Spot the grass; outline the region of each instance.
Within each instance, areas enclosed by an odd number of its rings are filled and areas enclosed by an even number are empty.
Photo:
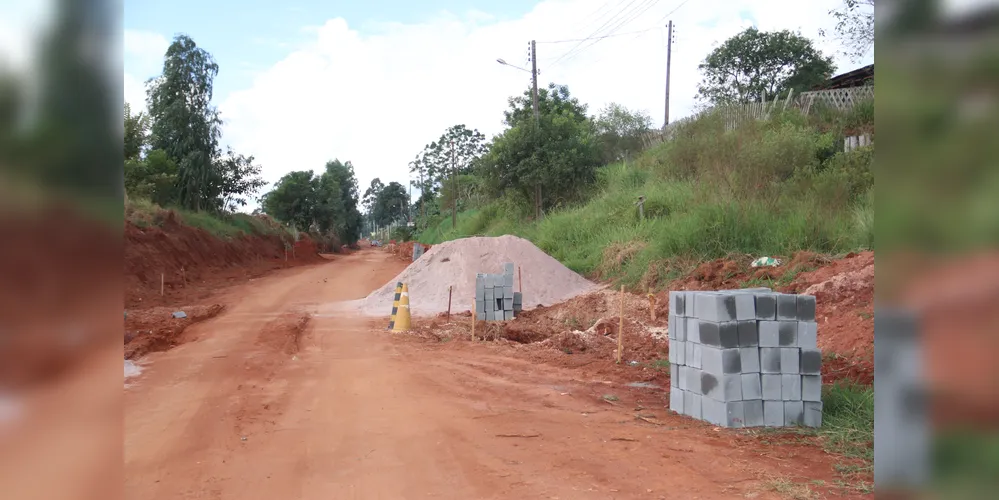
[[[206,212],[196,212],[184,209],[174,208],[171,209],[185,225],[202,229],[220,238],[227,239],[246,235],[277,236],[287,240],[294,240],[293,235],[283,226],[275,222],[271,222],[248,214],[237,213],[229,214],[217,214]],[[169,211],[145,199],[139,198],[129,198],[125,210],[125,216],[127,220],[140,227],[160,226],[165,221],[166,215]]]
[[[817,499],[818,495],[806,484],[799,482],[793,481],[785,477],[774,477],[766,481],[766,487],[785,498],[796,500],[808,500]]]
[[[522,203],[503,197],[460,214],[454,228],[450,216],[437,218],[418,236],[419,241],[430,244],[473,235],[490,236],[510,234],[526,238],[575,272],[638,289],[657,288],[683,273],[691,263],[737,254],[789,256],[804,249],[820,253],[845,253],[873,247],[873,146],[848,153],[836,152],[836,132],[820,131],[800,115],[785,113],[768,122],[751,122],[731,132],[709,116],[677,131],[677,139],[645,152],[635,163],[607,165],[599,170],[597,185],[587,202],[553,209],[541,221],[531,221]],[[635,202],[644,195],[644,217],[640,217]],[[840,129],[847,118],[832,116]],[[866,112],[850,111],[861,118],[867,116]]]
[[[823,421],[819,433],[823,440],[823,445],[827,451],[851,458],[860,459],[869,465],[873,462],[874,400],[874,392],[873,387],[841,383],[823,386]]]

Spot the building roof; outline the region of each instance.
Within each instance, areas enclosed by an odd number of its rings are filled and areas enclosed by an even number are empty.
[[[849,72],[834,76],[817,87],[816,90],[858,87],[867,84],[874,76],[874,65],[873,64],[859,68]]]

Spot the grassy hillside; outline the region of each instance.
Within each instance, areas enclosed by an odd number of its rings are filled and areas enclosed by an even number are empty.
[[[221,215],[204,212],[196,212],[175,208],[169,209],[177,214],[182,222],[189,226],[202,229],[222,239],[245,235],[260,235],[265,236],[276,235],[287,241],[296,241],[297,239],[286,227],[270,219],[239,213]],[[139,198],[129,198],[125,207],[125,220],[135,225],[141,227],[161,225],[165,219],[167,210],[145,199]]]
[[[680,128],[674,140],[644,153],[636,162],[602,167],[597,189],[585,204],[556,210],[539,222],[529,221],[523,205],[503,198],[460,214],[457,227],[452,230],[450,217],[433,222],[418,240],[432,244],[464,236],[513,234],[527,238],[577,272],[642,287],[663,283],[696,262],[732,254],[786,256],[798,250],[837,253],[873,248],[873,145],[850,153],[836,152],[842,148],[842,133],[861,130],[873,123],[873,108],[865,104],[848,113],[821,113],[811,118],[789,111],[766,121],[746,123],[728,132],[719,116],[708,116]],[[640,219],[635,202],[645,195],[645,219]]]

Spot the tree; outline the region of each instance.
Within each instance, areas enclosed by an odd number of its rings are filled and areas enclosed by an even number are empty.
[[[844,0],[841,9],[835,9],[828,11],[836,20],[835,32],[837,38],[846,48],[845,53],[857,61],[863,58],[874,45],[874,0]],[[819,33],[824,36],[824,32]]]
[[[261,203],[264,213],[279,221],[293,225],[300,230],[308,230],[312,225],[315,219],[317,190],[318,181],[312,171],[294,171],[285,175],[275,184],[274,188],[261,198]]]
[[[405,219],[409,198],[405,187],[398,182],[392,181],[381,190],[378,195],[373,213],[375,223],[379,226],[385,226],[397,220]]]
[[[419,177],[421,191],[430,192],[436,195],[445,179],[455,173],[461,174],[469,172],[474,162],[487,152],[485,136],[477,130],[469,130],[463,123],[448,128],[437,140],[428,145],[424,149],[410,165],[410,171]]]
[[[124,187],[131,196],[145,198],[161,206],[165,206],[174,202],[175,198],[175,187],[178,171],[176,163],[171,160],[163,150],[152,150],[142,159],[134,158],[126,159],[124,165]]]
[[[595,181],[596,168],[601,165],[601,152],[595,136],[594,123],[586,116],[586,107],[569,94],[567,86],[550,84],[548,89],[539,90],[540,119],[536,122],[532,115],[530,91],[519,97],[509,98],[510,109],[506,113],[506,122],[510,127],[494,139],[491,149],[482,162],[482,169],[494,188],[503,191],[509,189],[517,190],[528,199],[534,197],[537,203],[537,188],[543,185],[546,194],[537,208],[542,210],[570,200]]]
[[[215,170],[221,121],[216,108],[211,104],[214,77],[218,74],[218,66],[210,54],[199,47],[187,35],[177,35],[166,51],[162,75],[147,82],[147,100],[149,112],[152,120],[150,147],[164,151],[178,165],[178,189],[179,201],[185,206],[197,211],[211,204],[211,185],[218,182],[219,173]]]
[[[261,166],[253,164],[255,157],[236,154],[231,148],[227,148],[227,155],[217,160],[215,170],[218,174],[218,195],[212,198],[221,202],[221,210],[233,211],[248,204],[246,198],[253,195],[266,183],[260,176]]]
[[[698,87],[698,99],[714,105],[736,102],[758,102],[766,96],[771,99],[792,89],[797,93],[810,89],[828,79],[835,69],[831,58],[822,56],[809,39],[787,30],[772,32],[761,32],[752,27],[726,41],[710,53],[699,67],[703,74],[703,78]]]
[[[352,245],[359,239],[361,232],[362,217],[358,208],[358,187],[352,163],[349,161],[345,162],[335,159],[326,163],[324,172],[319,178],[317,190],[317,224],[322,232],[332,232],[340,242]]]
[[[127,160],[135,160],[139,158],[147,141],[147,135],[150,127],[149,116],[142,112],[132,115],[129,103],[125,103],[124,108],[124,158]]]
[[[371,214],[376,201],[379,194],[384,187],[384,185],[380,179],[381,178],[374,178],[365,192],[362,199],[362,203],[366,213]]]
[[[630,111],[626,108],[616,103],[611,103],[601,111],[595,121],[596,132],[603,151],[603,158],[605,163],[619,161],[629,154],[637,154],[642,151],[643,141],[643,135],[652,128],[652,119],[648,114],[642,111]]]

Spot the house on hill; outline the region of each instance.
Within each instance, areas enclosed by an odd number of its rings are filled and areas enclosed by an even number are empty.
[[[860,87],[873,84],[874,74],[874,63],[866,66],[835,76],[827,80],[822,84],[815,87],[811,90],[827,90]]]

